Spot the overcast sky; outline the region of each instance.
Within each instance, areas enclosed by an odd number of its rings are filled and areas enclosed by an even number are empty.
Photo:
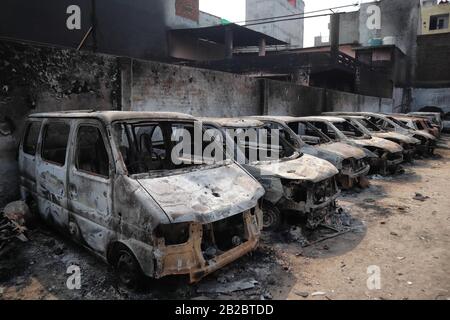
[[[200,0],[200,10],[219,16],[233,22],[245,20],[245,0]],[[314,45],[314,37],[321,34],[328,37],[328,29],[329,17],[322,17],[318,18],[305,19],[305,47],[309,47]],[[336,7],[344,5],[352,4],[360,1],[356,0],[304,0],[306,5],[305,12],[308,12],[326,8]],[[354,11],[355,9],[351,7],[342,9],[340,11]],[[365,3],[370,1],[361,1]]]

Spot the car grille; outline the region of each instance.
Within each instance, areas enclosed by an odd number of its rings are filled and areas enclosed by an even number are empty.
[[[396,153],[389,153],[388,156],[388,160],[391,161],[400,160],[402,158],[403,154],[402,152],[398,152]]]
[[[367,164],[365,160],[364,159],[360,159],[355,161],[355,172],[358,172],[364,169],[365,167],[366,169]]]
[[[327,201],[329,199],[335,195],[338,191],[336,180],[334,177],[318,183],[314,185],[314,190],[313,188],[314,194],[313,193],[314,200],[314,204],[320,204]]]

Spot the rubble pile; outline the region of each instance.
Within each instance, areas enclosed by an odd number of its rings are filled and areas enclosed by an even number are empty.
[[[5,252],[9,243],[15,240],[19,240],[24,242],[29,241],[25,234],[27,230],[26,223],[30,221],[31,215],[29,210],[26,204],[22,201],[19,201],[8,204],[0,213],[0,256]]]

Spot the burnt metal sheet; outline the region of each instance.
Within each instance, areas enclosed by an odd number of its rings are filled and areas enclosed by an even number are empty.
[[[192,221],[203,223],[210,223],[232,215],[240,213],[257,204],[257,201],[265,192],[259,184],[236,164],[226,166],[222,166],[217,168],[191,172],[186,174],[148,179],[137,179],[143,188],[150,194],[166,213],[173,223]]]
[[[305,154],[299,158],[294,160],[277,162],[266,164],[255,165],[255,167],[261,171],[261,175],[273,176],[284,179],[306,181],[311,181],[315,183],[319,182],[332,177],[338,173],[338,170],[330,162]]]
[[[393,153],[402,152],[403,148],[399,145],[398,144],[388,140],[382,138],[374,137],[370,138],[372,139],[351,139],[351,141],[358,145],[362,147],[373,147],[378,148],[389,151],[389,152]]]
[[[337,143],[333,143],[323,144],[317,147],[320,149],[322,149],[333,152],[345,158],[349,158],[362,159],[366,157],[366,155],[364,151],[360,148],[353,146],[340,142],[335,142]]]

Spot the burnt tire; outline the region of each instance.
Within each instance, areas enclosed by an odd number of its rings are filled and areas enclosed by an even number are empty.
[[[280,229],[282,225],[282,218],[280,210],[274,206],[270,204],[264,203],[262,208],[263,214],[263,230],[268,231],[274,231]]]
[[[139,264],[133,254],[127,249],[123,248],[119,248],[115,255],[115,265],[114,265],[117,278],[120,284],[126,287],[127,289],[134,290],[138,289],[143,279],[143,275]]]

